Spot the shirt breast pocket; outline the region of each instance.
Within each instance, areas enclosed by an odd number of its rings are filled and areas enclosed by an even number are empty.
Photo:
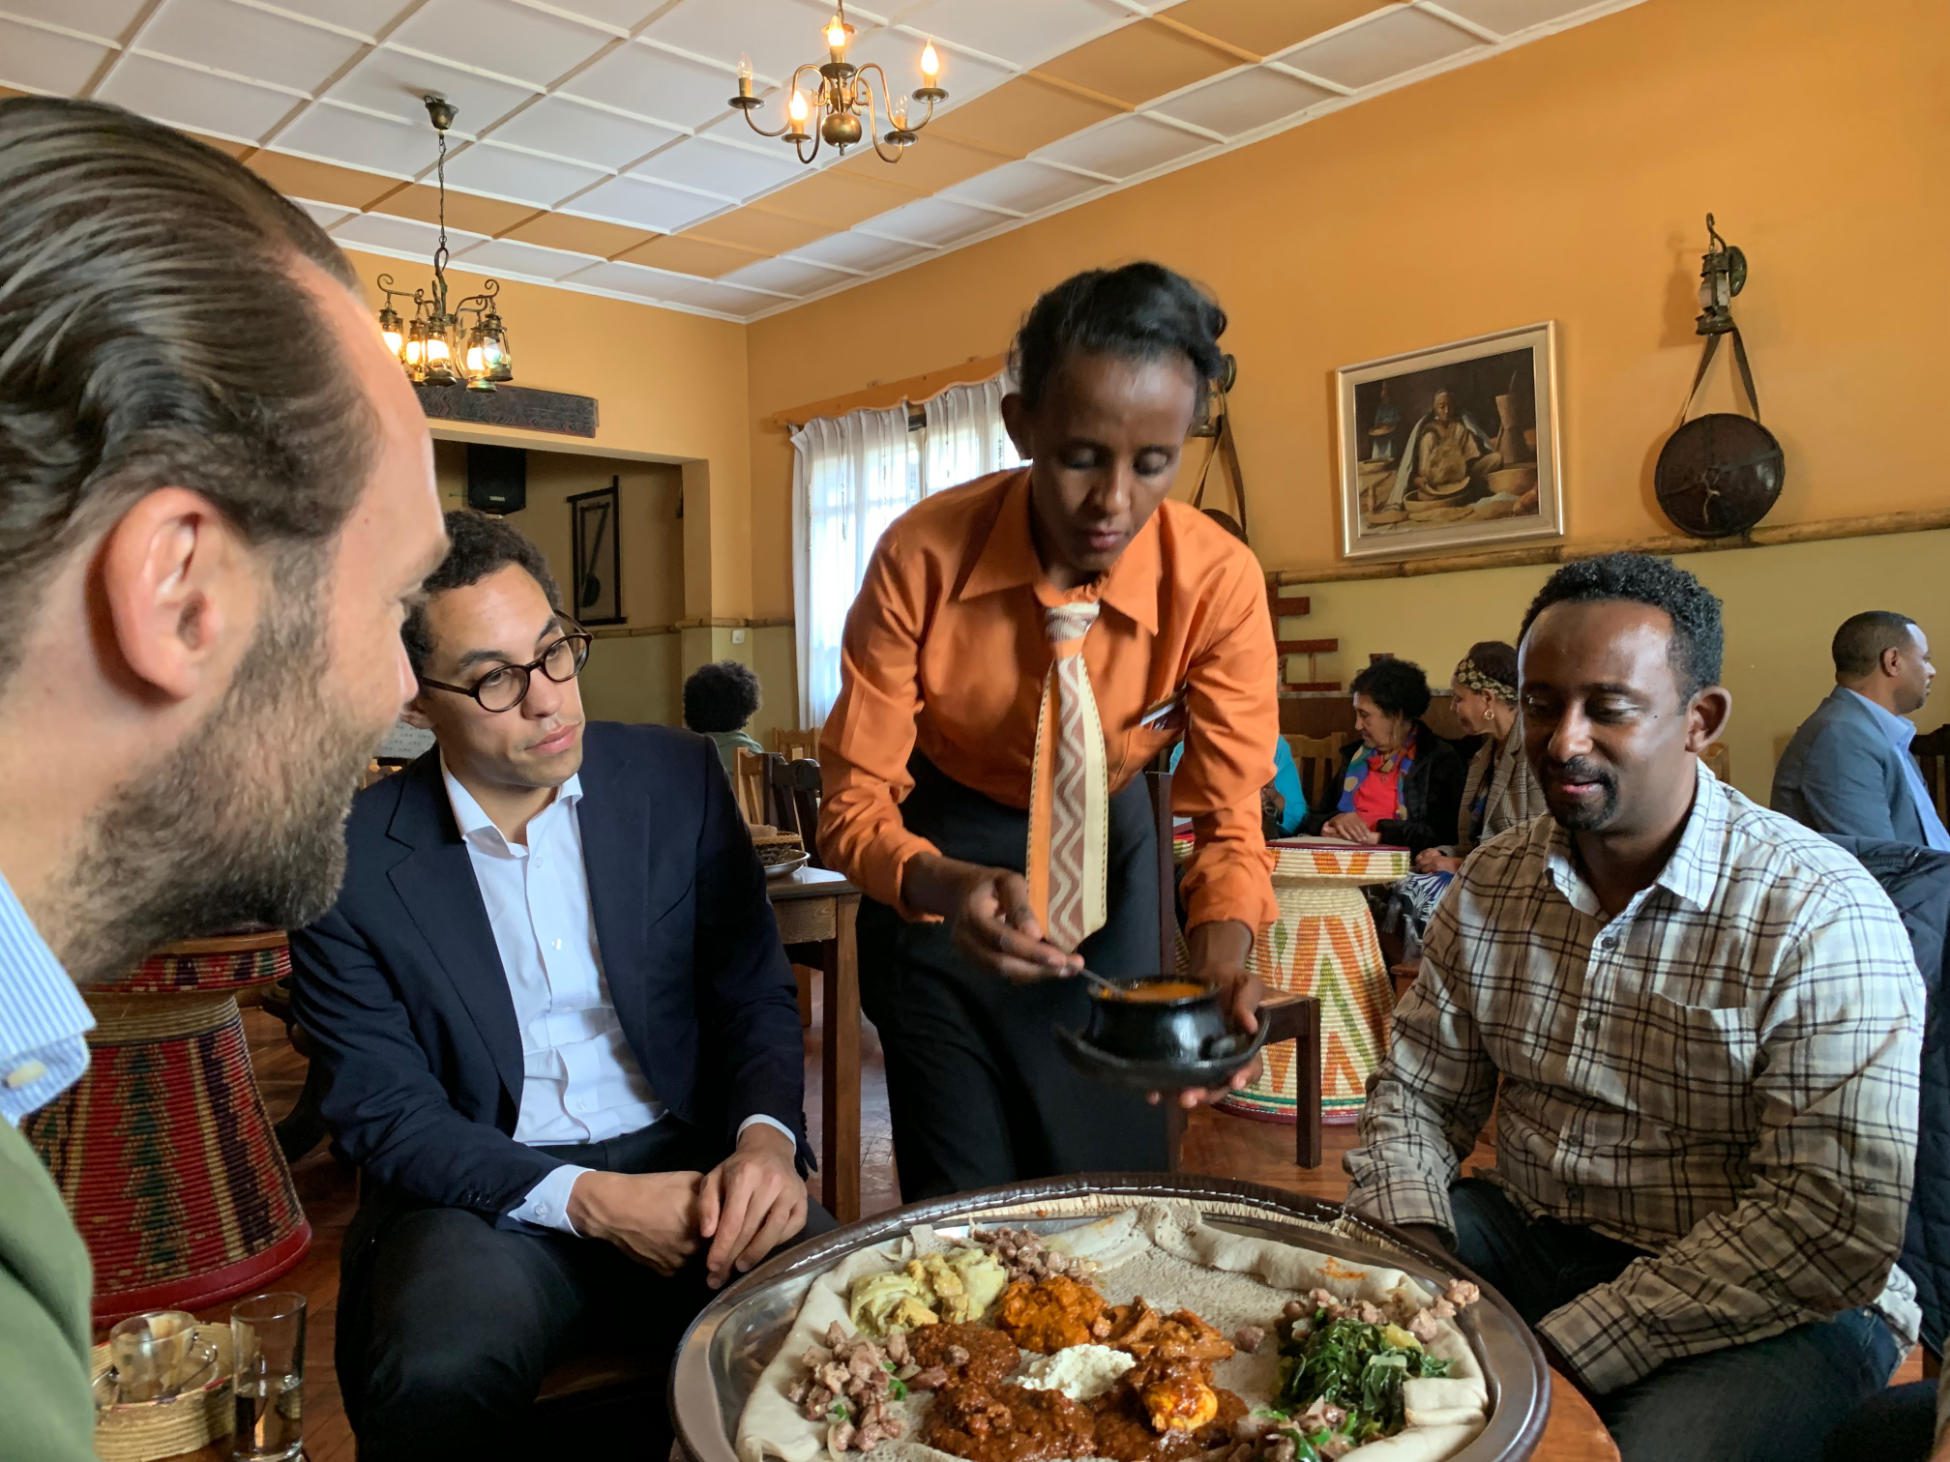
[[[1742,1144],[1755,1132],[1757,1105],[1753,1090],[1759,1056],[1759,1039],[1746,1009],[1693,1006],[1649,992],[1618,1003],[1612,1015],[1620,1038],[1613,1045],[1615,1059],[1638,1069],[1631,1091],[1642,1116],[1681,1130]]]

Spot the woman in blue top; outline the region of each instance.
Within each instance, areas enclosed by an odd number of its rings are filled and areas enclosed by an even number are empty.
[[[1289,743],[1283,736],[1276,738],[1274,750],[1275,773],[1273,780],[1262,789],[1262,815],[1264,836],[1269,839],[1294,836],[1308,812],[1308,805]],[[1168,765],[1175,772],[1184,749],[1182,739],[1172,750]]]

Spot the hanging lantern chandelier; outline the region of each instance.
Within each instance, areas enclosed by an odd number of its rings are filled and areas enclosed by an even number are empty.
[[[743,112],[750,128],[761,135],[791,142],[802,163],[812,163],[824,143],[843,153],[865,139],[885,162],[896,163],[932,118],[936,104],[949,94],[938,85],[941,61],[931,41],[925,43],[920,62],[924,84],[908,95],[894,96],[883,68],[876,62],[856,67],[845,55],[856,33],[844,16],[844,0],[838,0],[836,13],[823,32],[829,59],[797,66],[787,89],[787,123],[775,130],[763,129],[752,116],[763,103],[754,93],[750,58],[740,57],[737,94],[728,103]],[[885,110],[888,130],[880,134],[879,110]],[[925,106],[925,113],[917,118],[911,114],[916,103]],[[877,86],[868,73],[878,76]]]
[[[396,287],[391,274],[380,274],[376,282],[386,298],[378,317],[384,340],[415,385],[447,386],[464,383],[469,390],[488,391],[512,379],[512,360],[507,330],[495,307],[499,281],[486,278],[481,291],[450,304],[446,267],[449,255],[445,223],[444,165],[447,152],[447,135],[458,110],[443,98],[431,95],[422,98],[438,138],[437,178],[439,239],[433,258],[433,278],[429,286],[408,291]],[[403,320],[393,301],[410,298],[412,315]]]

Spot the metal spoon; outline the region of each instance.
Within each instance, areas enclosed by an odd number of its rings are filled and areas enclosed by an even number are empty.
[[[1124,998],[1128,993],[1125,987],[1085,967],[1079,969],[1076,973],[1114,998]]]

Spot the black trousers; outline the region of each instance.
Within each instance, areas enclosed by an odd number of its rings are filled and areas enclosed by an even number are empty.
[[[639,1347],[666,1357],[710,1296],[700,1257],[667,1279],[599,1240],[497,1227],[492,1219],[469,1210],[438,1207],[377,1186],[368,1190],[348,1232],[342,1263],[335,1358],[338,1376],[362,1462],[511,1456],[542,1438],[530,1438],[534,1398],[547,1371],[572,1354],[599,1346]],[[673,1117],[650,1128],[602,1143],[544,1149],[580,1166],[615,1172],[707,1171],[725,1157]],[[650,1416],[637,1399],[618,1417],[595,1410],[583,1418],[593,1434],[569,1439],[554,1431],[535,1455],[568,1455],[560,1447],[611,1444],[610,1425],[623,1425],[633,1454],[661,1458],[669,1447],[661,1388]],[[834,1220],[814,1203],[799,1239],[832,1229]]]
[[[1160,1171],[1167,1165],[1164,1113],[1138,1095],[1092,1082],[1070,1067],[1053,1034],[1058,1025],[1080,1030],[1089,1010],[1084,982],[1067,979],[1017,985],[970,967],[954,948],[946,924],[908,923],[887,906],[863,899],[857,925],[862,1007],[879,1031],[885,1053],[897,1168],[903,1201],[1078,1171]],[[1090,969],[1109,975],[1155,972],[1159,961],[1156,835],[1148,790],[1140,777],[1111,799],[1108,923],[1080,948]],[[916,787],[902,805],[904,823],[948,856],[1021,872],[1026,860],[1027,815],[958,784],[917,753],[910,766]]]

